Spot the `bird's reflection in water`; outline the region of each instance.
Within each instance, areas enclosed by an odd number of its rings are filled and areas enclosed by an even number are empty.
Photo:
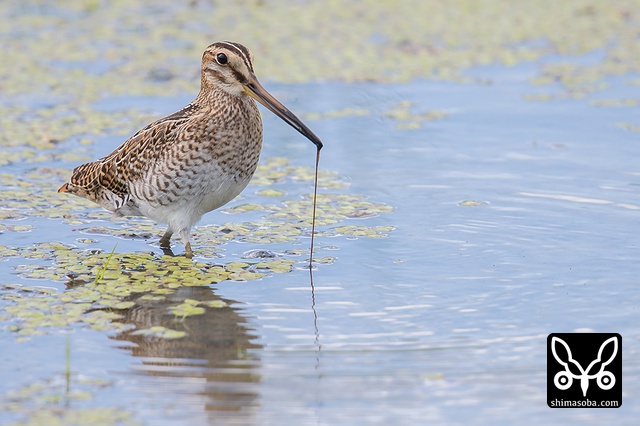
[[[244,413],[249,414],[256,405],[258,396],[257,387],[260,377],[256,372],[260,361],[258,353],[262,346],[251,342],[258,336],[252,335],[246,320],[233,306],[236,302],[219,298],[209,287],[181,287],[162,301],[137,299],[134,307],[126,311],[122,322],[135,325],[135,329],[118,334],[115,339],[134,343],[125,347],[136,357],[143,357],[139,373],[150,376],[159,376],[170,380],[171,388],[166,391],[178,395],[186,393],[204,396],[204,408],[214,417],[223,414]],[[217,302],[218,307],[205,307],[205,313],[181,318],[170,312],[169,307],[182,303],[188,299],[204,302]],[[174,330],[187,332],[186,336],[178,339],[167,339],[140,334],[135,331],[156,326],[162,326]]]

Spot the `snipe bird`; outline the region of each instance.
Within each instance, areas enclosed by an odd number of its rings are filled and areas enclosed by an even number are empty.
[[[263,88],[255,75],[250,50],[238,43],[225,41],[211,44],[203,53],[201,69],[201,88],[195,100],[179,111],[152,123],[137,132],[106,157],[75,167],[71,179],[58,190],[85,198],[120,216],[144,216],[168,225],[167,230],[160,240],[161,248],[170,248],[170,238],[176,231],[185,246],[186,256],[193,257],[190,241],[190,230],[206,213],[222,206],[237,196],[247,186],[257,167],[264,133],[256,100],[313,142],[319,150],[322,146],[320,139],[295,115]]]

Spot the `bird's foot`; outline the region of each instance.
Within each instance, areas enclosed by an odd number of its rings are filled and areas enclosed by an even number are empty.
[[[185,251],[186,249],[185,257],[189,259],[193,258],[193,252],[191,248],[190,242],[187,242],[185,245]]]
[[[163,252],[163,254],[174,257],[175,255],[172,250],[170,245],[170,241],[172,234],[172,233],[168,231],[160,238],[159,242],[160,248]]]
[[[161,243],[160,248],[164,255],[175,257],[175,255],[170,246],[163,246]]]

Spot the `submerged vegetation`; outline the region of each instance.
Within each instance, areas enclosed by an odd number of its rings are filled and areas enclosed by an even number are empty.
[[[474,79],[464,72],[472,67],[495,64],[507,66],[543,59],[531,81],[531,93],[522,95],[525,101],[583,100],[596,108],[638,108],[640,98],[596,98],[608,86],[610,77],[621,77],[624,85],[638,87],[640,80],[626,77],[640,72],[640,0],[601,1],[597,0],[541,1],[516,0],[298,1],[279,0],[228,2],[201,0],[160,5],[150,1],[7,1],[1,2],[0,59],[0,331],[13,342],[33,341],[35,336],[88,329],[137,342],[184,342],[196,332],[187,321],[208,315],[233,314],[228,302],[212,296],[212,285],[226,281],[247,283],[274,275],[292,273],[306,263],[313,169],[297,158],[264,157],[248,190],[252,200],[240,198],[223,210],[231,220],[197,227],[194,234],[195,260],[161,253],[155,242],[164,229],[142,218],[117,219],[86,200],[55,193],[76,165],[94,158],[99,147],[116,146],[140,127],[159,117],[154,100],[168,96],[190,97],[198,91],[200,54],[209,43],[224,39],[240,41],[254,51],[256,68],[264,82],[305,83],[325,81],[395,83],[426,79],[492,84],[491,80]],[[77,407],[75,402],[90,401],[97,389],[114,384],[75,373],[68,354],[65,369],[5,394],[0,411],[23,414],[25,424],[135,424],[133,413],[117,408]],[[335,250],[347,239],[388,237],[393,231],[393,217],[372,224],[366,220],[393,212],[394,207],[355,193],[338,171],[324,169],[321,162],[316,265],[331,265],[339,260]],[[319,127],[333,120],[371,118],[389,122],[389,129],[410,133],[456,114],[396,98],[382,100],[380,106],[318,104],[317,109],[299,113]],[[614,123],[616,131],[640,132],[640,121]],[[228,247],[246,243],[249,250],[240,256],[227,257]],[[138,320],[134,314],[151,306],[163,314]],[[228,351],[245,356],[248,337]],[[460,207],[484,207],[486,201],[459,201]],[[206,290],[207,297],[177,294],[192,289]],[[62,242],[51,229],[68,234]]]
[[[80,247],[97,245],[95,238],[78,238],[73,245],[49,241],[28,246],[0,246],[0,255],[8,261],[16,260],[14,270],[23,279],[66,283],[65,291],[59,292],[49,288],[6,283],[2,285],[3,300],[12,302],[5,308],[4,320],[13,324],[8,328],[23,336],[43,332],[44,328],[82,323],[97,329],[126,326],[111,321],[120,317],[118,311],[135,306],[131,296],[160,299],[180,286],[206,286],[227,280],[250,281],[274,273],[290,272],[308,251],[292,246],[281,253],[262,252],[257,255],[248,255],[247,259],[219,264],[209,262],[218,257],[219,245],[233,241],[265,245],[292,242],[303,237],[309,227],[311,199],[288,200],[283,191],[262,196],[269,204],[236,204],[224,210],[229,214],[260,213],[258,219],[244,222],[238,221],[198,227],[195,233],[196,262],[180,256],[162,255],[152,252],[116,253],[116,247],[109,253]],[[14,200],[6,211],[14,218],[53,218],[72,224],[84,234],[96,237],[107,235],[123,238],[155,239],[162,231],[151,222],[144,220],[118,219],[125,227],[95,226],[96,217],[109,218],[108,214],[80,200],[62,216],[45,206],[40,194],[54,191],[43,189],[46,183],[24,187],[24,201]],[[393,228],[388,226],[369,227],[361,225],[337,226],[345,219],[367,218],[391,211],[390,206],[369,201],[362,196],[325,192],[319,198],[318,221],[320,237],[359,237],[376,238],[385,237]],[[272,158],[259,167],[254,186],[273,185],[285,180],[306,182],[313,177],[307,168],[290,166],[286,159]],[[328,191],[347,187],[335,173],[323,172],[320,176],[320,186]],[[198,311],[175,308],[178,317]],[[315,259],[321,263],[332,263],[334,258],[326,256]],[[13,189],[8,188],[4,200],[10,200]]]
[[[303,82],[323,80],[401,82],[423,77],[467,82],[464,70],[473,66],[496,63],[511,65],[552,55],[596,55],[598,59],[576,63],[563,58],[545,63],[531,83],[553,87],[549,92],[527,96],[532,101],[585,97],[607,87],[605,77],[640,72],[637,30],[640,19],[640,0],[606,2],[583,0],[560,2],[544,1],[461,0],[449,2],[427,1],[342,3],[270,1],[223,5],[201,0],[182,6],[151,7],[151,2],[4,2],[0,7],[3,47],[0,57],[0,89],[4,95],[0,117],[0,233],[8,236],[0,246],[0,253],[15,278],[3,274],[0,293],[5,328],[25,337],[51,327],[82,323],[94,328],[118,327],[119,312],[134,306],[133,295],[158,299],[180,286],[206,286],[226,280],[251,281],[269,274],[290,272],[306,253],[295,244],[308,233],[311,201],[309,194],[290,197],[287,185],[309,185],[314,171],[283,158],[264,158],[250,188],[262,202],[243,203],[241,199],[223,211],[237,216],[226,224],[200,226],[195,234],[196,262],[149,252],[104,252],[113,238],[151,240],[161,232],[152,222],[141,219],[116,219],[83,199],[59,196],[55,191],[74,165],[92,158],[96,142],[107,135],[124,137],[157,116],[148,110],[130,109],[117,96],[165,96],[197,92],[199,56],[204,46],[217,39],[237,39],[253,49],[259,71],[266,81]],[[394,227],[342,222],[347,219],[361,219],[393,211],[392,207],[350,192],[347,184],[336,172],[321,170],[318,204],[318,237],[378,238],[387,236]],[[309,120],[318,121],[375,115],[392,123],[397,130],[416,130],[434,120],[447,120],[449,112],[423,109],[405,100],[393,100],[380,111],[350,105],[337,110],[300,111]],[[269,258],[233,260],[220,264],[214,263],[229,242],[268,244],[290,243],[290,247]],[[44,219],[69,226],[81,233],[72,245],[45,238],[34,244],[22,245],[12,235],[36,232]],[[589,101],[597,107],[625,107],[637,105],[639,99],[602,99]],[[171,308],[177,317],[201,311],[196,304],[191,309]],[[616,123],[619,129],[637,131],[639,123]],[[319,263],[333,263],[334,257],[323,254],[320,246]],[[104,108],[104,101],[117,102],[117,108]]]

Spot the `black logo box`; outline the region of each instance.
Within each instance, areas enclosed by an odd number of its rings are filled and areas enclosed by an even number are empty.
[[[548,336],[547,343],[547,400],[549,407],[556,408],[616,408],[622,405],[622,336],[617,333],[553,333]]]

